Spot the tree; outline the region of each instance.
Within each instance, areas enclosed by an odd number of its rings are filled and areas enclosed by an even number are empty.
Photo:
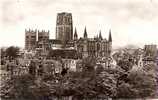
[[[122,82],[123,83],[119,84],[117,91],[118,91],[117,96],[119,98],[148,98],[146,97],[150,98],[154,98],[156,95],[157,82],[156,81],[156,69],[155,71],[156,66],[153,64],[149,64],[151,65],[147,65],[142,68],[135,70],[130,70],[129,73]],[[127,95],[124,95],[125,94]]]
[[[119,66],[126,71],[128,71],[133,67],[133,63],[127,60],[123,59],[118,62],[118,66]]]
[[[36,83],[35,78],[30,75],[23,75],[21,76],[14,76],[14,78],[10,79],[7,81],[6,82],[2,88],[1,92],[1,96],[2,100],[4,99],[5,100],[5,99],[10,100],[50,100],[49,97],[50,91],[48,86],[42,81],[40,83]]]
[[[36,66],[37,66],[34,60],[33,62],[32,59],[29,66],[29,74],[35,77],[36,73]]]
[[[98,64],[96,70],[96,74],[99,74],[104,71],[104,69],[102,65]]]
[[[11,46],[7,48],[6,51],[6,56],[9,57],[10,60],[12,60],[18,57],[19,51],[19,47],[17,47]]]
[[[3,48],[1,48],[0,54],[1,60],[0,58],[1,62],[1,65],[4,65],[5,63],[5,59],[4,59],[6,55],[5,52],[6,54],[6,50]]]
[[[127,52],[123,53],[123,55],[117,62],[118,67],[119,66],[127,72],[127,71],[131,70],[134,64],[133,55],[132,55]]]
[[[83,66],[82,71],[84,73],[83,76],[88,76],[88,77],[92,75],[93,76],[94,75],[94,71],[95,69],[94,68],[96,64],[96,59],[92,57],[86,57],[88,58],[84,58],[82,64],[82,68]]]
[[[98,97],[106,97],[104,98],[110,97],[114,97],[116,94],[116,80],[114,76],[108,72],[103,70],[102,72],[98,74],[93,74],[96,76],[89,76],[83,77],[82,74],[84,74],[79,72],[77,73],[72,73],[68,75],[70,76],[65,76],[60,80],[59,81],[60,84],[57,84],[55,88],[55,92],[56,96],[73,96],[74,98],[83,99],[88,99]],[[49,86],[52,87],[54,86]],[[52,85],[54,85],[53,83]]]
[[[86,57],[88,58],[84,58],[83,61],[83,71],[90,71],[88,72],[94,71],[94,67],[96,64],[96,59],[92,57]]]
[[[2,59],[3,58],[5,57],[5,52],[6,52],[5,48],[1,48],[0,54]]]
[[[121,54],[121,52],[115,52],[112,56],[115,61],[118,62],[120,60],[118,59]]]
[[[33,82],[32,78],[29,76],[21,76],[23,77],[19,76],[14,76],[14,78],[10,79],[7,81],[6,82],[4,86],[3,85],[3,89],[2,92],[3,90],[2,97],[2,98],[6,98],[7,97],[12,99],[13,100],[21,100],[25,98],[25,99],[28,98],[28,99],[32,98],[32,95],[30,93],[28,88]]]

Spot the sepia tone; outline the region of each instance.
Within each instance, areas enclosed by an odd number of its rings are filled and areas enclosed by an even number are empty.
[[[158,99],[158,51],[157,44],[153,43],[145,43],[141,46],[132,44],[125,45],[127,46],[122,45],[120,40],[116,44],[116,33],[113,29],[113,27],[109,28],[105,34],[100,28],[92,37],[92,33],[89,30],[89,26],[85,25],[82,30],[74,23],[78,23],[75,19],[74,21],[74,13],[67,11],[61,11],[56,13],[56,17],[55,22],[50,22],[56,24],[53,34],[54,38],[51,38],[52,30],[44,29],[44,27],[40,28],[36,28],[28,27],[23,28],[24,42],[25,40],[23,47],[11,46],[1,47],[1,51],[0,53],[1,57],[0,76],[0,99],[3,100],[138,100]],[[79,20],[83,15],[79,16],[75,16]],[[115,47],[114,44],[121,45],[121,47]],[[137,37],[137,33],[133,33],[134,36]],[[89,19],[90,24],[92,20]],[[49,3],[48,1],[44,3]],[[95,19],[98,21],[100,19]],[[107,34],[107,37],[104,35]]]

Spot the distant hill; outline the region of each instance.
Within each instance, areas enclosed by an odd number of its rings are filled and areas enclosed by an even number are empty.
[[[136,49],[141,48],[139,46],[131,44],[128,44],[128,45],[120,47],[115,47],[113,48],[114,52],[116,50],[122,50],[126,48],[127,49]]]

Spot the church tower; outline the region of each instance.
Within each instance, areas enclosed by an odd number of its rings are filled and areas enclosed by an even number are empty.
[[[64,44],[65,44],[69,41],[73,40],[73,29],[72,14],[71,13],[61,12],[63,13],[59,13],[57,14],[56,29],[56,39],[59,40]]]
[[[29,51],[30,50],[35,50],[36,46],[37,36],[37,30],[28,29],[30,30],[25,29],[25,49]]]

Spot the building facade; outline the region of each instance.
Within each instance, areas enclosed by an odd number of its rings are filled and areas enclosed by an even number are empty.
[[[31,29],[27,30],[25,28],[25,49],[28,50],[34,50],[36,47],[36,42],[37,34],[37,30],[29,30]]]
[[[88,37],[88,33],[85,26],[83,37],[79,38],[78,37],[77,30],[75,27],[75,31],[73,36],[73,29],[72,14],[70,13],[63,12],[57,14],[56,27],[56,39],[49,39],[49,31],[43,31],[45,30],[39,31],[34,31],[30,30],[25,32],[26,34],[26,38],[25,45],[27,50],[32,49],[47,51],[51,50],[50,49],[55,53],[60,55],[55,55],[56,56],[63,56],[61,52],[60,54],[56,50],[64,52],[64,53],[67,57],[68,55],[66,54],[72,51],[74,52],[75,50],[77,58],[81,58],[92,57],[110,57],[112,49],[112,42],[111,29],[109,32],[109,37],[107,41],[107,39],[102,37],[101,30],[99,33],[96,37],[92,38],[90,38]],[[36,39],[37,36],[37,41]],[[29,39],[28,37],[29,35]],[[64,58],[66,58],[65,56]],[[30,42],[31,41],[33,42]]]
[[[61,40],[63,44],[66,44],[66,42],[73,39],[73,27],[72,18],[72,14],[71,13],[61,12],[63,13],[59,13],[57,14],[56,27],[56,38],[57,40]]]
[[[29,51],[32,50],[32,51],[36,50],[36,49],[45,51],[49,49],[50,45],[49,47],[49,31],[45,31],[45,30],[40,31],[36,29],[37,30],[32,30],[28,29],[30,30],[25,30],[25,49]]]
[[[144,48],[143,61],[143,65],[154,63],[156,63],[157,57],[157,45],[156,45],[150,44],[152,45],[145,45]]]
[[[144,49],[145,54],[143,55],[153,57],[155,58],[157,55],[157,45],[146,45],[145,44]]]
[[[105,37],[103,40],[101,33],[101,32],[100,30],[99,37],[89,38],[88,39],[88,34],[86,30],[86,28],[85,28],[83,37],[79,38],[81,39],[74,40],[76,41],[75,43],[78,54],[81,58],[85,58],[90,56],[95,57],[110,57],[112,49],[112,42],[111,29],[109,32],[109,37],[108,41]]]
[[[45,51],[49,49],[49,31],[41,30],[43,31],[38,31],[38,39],[36,47]]]

